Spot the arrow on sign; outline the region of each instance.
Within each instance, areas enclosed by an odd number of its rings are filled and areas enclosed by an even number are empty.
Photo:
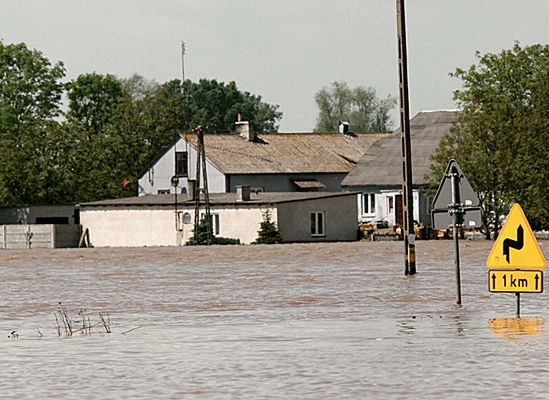
[[[522,226],[523,225],[519,225],[517,229],[517,240],[513,240],[508,238],[503,241],[503,253],[506,257],[507,263],[510,263],[510,249],[513,248],[519,250],[523,248],[524,244],[524,230]]]
[[[496,284],[496,275],[494,274],[492,274],[492,286],[495,290]]]
[[[535,279],[535,288],[536,292],[538,289],[539,277],[537,274],[534,279]]]

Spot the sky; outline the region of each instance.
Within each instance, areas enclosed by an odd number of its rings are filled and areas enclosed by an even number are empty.
[[[109,73],[124,78],[136,73],[161,83],[182,77],[181,41],[185,41],[187,49],[184,60],[185,78],[195,81],[204,78],[226,82],[235,81],[239,89],[261,96],[267,103],[279,105],[283,115],[280,125],[280,132],[305,132],[314,129],[318,112],[314,97],[319,90],[335,81],[345,81],[352,87],[360,85],[374,87],[379,97],[398,96],[398,66],[396,22],[396,2],[392,0],[27,0],[0,0],[0,38],[5,44],[25,42],[28,47],[38,49],[52,62],[64,61],[67,81],[88,72]],[[422,110],[456,109],[451,93],[460,87],[460,81],[448,75],[458,67],[467,67],[476,62],[475,51],[495,53],[511,48],[517,40],[522,45],[549,44],[549,0],[406,0],[410,108],[411,116]],[[393,127],[398,127],[398,106],[392,112]]]

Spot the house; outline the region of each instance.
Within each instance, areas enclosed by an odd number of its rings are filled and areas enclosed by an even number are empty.
[[[383,133],[295,133],[289,134],[279,133],[255,134],[246,121],[236,123],[236,133],[205,133],[204,137],[208,188],[210,193],[224,193],[235,192],[238,185],[249,185],[254,192],[341,191],[341,182],[371,145],[389,134]],[[193,133],[182,133],[176,142],[155,160],[150,167],[139,179],[138,195],[178,193],[186,193],[189,183],[196,179],[197,150],[197,135]],[[173,176],[179,177],[177,181],[172,184]]]
[[[266,211],[270,212],[271,220],[277,223],[278,228],[285,242],[349,241],[357,239],[357,210],[356,193],[333,192],[251,192],[248,186],[239,186],[235,193],[210,193],[209,198],[213,231],[215,236],[239,239],[244,244],[253,242],[257,237],[257,233]],[[195,208],[195,202],[186,195],[165,194],[163,195],[148,195],[87,203],[81,204],[80,218],[83,229],[89,232],[90,243],[95,247],[148,246],[183,246],[193,235]],[[203,204],[200,213],[204,212]]]
[[[401,150],[401,134],[399,130],[386,137],[379,140],[371,146],[353,169],[342,181],[342,187],[346,190],[360,193],[359,200],[359,222],[372,222],[382,221],[387,222],[389,226],[402,225],[402,196],[403,164]],[[425,225],[431,225],[430,208],[432,201],[432,195],[427,195],[421,190],[427,187],[425,176],[429,169],[431,162],[430,157],[435,151],[440,141],[450,130],[457,115],[457,111],[427,111],[419,113],[410,120],[411,138],[413,197],[413,206],[414,220]]]

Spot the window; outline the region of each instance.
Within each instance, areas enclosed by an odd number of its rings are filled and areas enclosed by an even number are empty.
[[[363,193],[362,196],[362,214],[375,214],[375,194],[373,193]]]
[[[324,212],[312,212],[311,215],[311,235],[314,236],[325,236],[325,217]]]
[[[394,198],[393,196],[389,196],[388,199],[388,213],[389,215],[393,215],[394,213]]]
[[[159,189],[157,192],[157,194],[170,194],[170,190],[168,189]]]
[[[219,235],[220,229],[219,214],[215,213],[211,213],[210,216],[211,217],[210,221],[210,225],[212,230],[212,234],[215,235]],[[206,216],[205,214],[201,214],[201,220],[204,220]]]
[[[187,152],[176,152],[175,155],[175,176],[180,177],[184,177],[188,176],[188,157]]]

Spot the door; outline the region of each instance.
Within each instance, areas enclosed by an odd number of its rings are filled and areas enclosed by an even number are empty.
[[[403,226],[403,198],[402,194],[398,194],[396,195],[395,196],[395,224],[398,225]]]

